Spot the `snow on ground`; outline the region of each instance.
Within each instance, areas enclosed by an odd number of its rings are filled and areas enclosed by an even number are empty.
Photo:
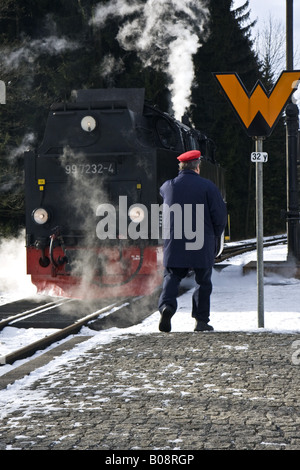
[[[257,281],[255,272],[243,276],[242,267],[248,262],[256,259],[256,251],[235,257],[221,270],[215,269],[213,273],[213,291],[211,299],[211,323],[216,331],[237,331],[254,332],[270,331],[280,333],[291,333],[300,332],[300,280],[292,278],[288,279],[277,274],[266,276],[264,284],[265,328],[258,328],[257,309]],[[72,354],[80,355],[93,346],[100,343],[107,343],[121,335],[158,333],[159,312],[155,312],[140,324],[129,328],[121,329],[117,328],[96,332],[86,327],[82,328],[79,334],[90,336],[90,340],[80,344],[72,351],[63,355],[61,360],[68,361]],[[0,356],[4,355],[15,349],[38,339],[54,331],[35,329],[18,329],[10,326],[3,329],[0,333]],[[172,332],[194,331],[194,321],[191,317],[191,299],[194,283],[193,279],[185,279],[185,283],[190,289],[178,299],[178,309],[172,320]],[[6,276],[5,291],[0,283],[0,304],[23,297],[25,292],[30,296],[34,293],[27,276],[21,274],[17,281],[15,274],[17,270],[11,269],[12,277],[10,283]],[[287,249],[285,245],[266,248],[264,252],[264,261],[282,261],[286,259]],[[0,375],[4,374],[25,361],[18,361],[13,365],[0,366]],[[7,274],[2,265],[0,276],[0,282],[4,277],[3,271]],[[43,350],[35,354],[43,354]],[[11,281],[12,290],[9,286]]]

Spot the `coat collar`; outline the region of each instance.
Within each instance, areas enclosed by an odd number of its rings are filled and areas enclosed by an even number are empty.
[[[191,174],[197,176],[198,176],[200,175],[193,170],[182,170],[180,171],[178,176],[182,176],[186,174]]]

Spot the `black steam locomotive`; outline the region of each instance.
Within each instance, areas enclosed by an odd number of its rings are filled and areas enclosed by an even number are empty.
[[[162,283],[161,199],[158,191],[162,183],[178,174],[177,156],[188,150],[199,149],[203,157],[201,169],[201,175],[214,181],[225,197],[224,172],[215,160],[215,145],[205,135],[145,102],[143,89],[98,89],[77,91],[74,101],[67,103],[58,103],[51,105],[43,141],[38,150],[25,152],[26,229],[27,271],[39,292],[77,298],[110,298],[118,296],[133,296],[149,294]]]

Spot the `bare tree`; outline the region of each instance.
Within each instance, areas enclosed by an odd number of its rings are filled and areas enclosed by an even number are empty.
[[[274,83],[275,79],[285,67],[286,54],[285,47],[285,31],[281,22],[274,19],[270,12],[268,20],[263,22],[263,26],[258,32],[256,40],[256,49],[261,65],[261,69],[265,80],[270,84]]]
[[[266,81],[271,85],[275,82],[282,71],[286,69],[286,29],[285,24],[280,21],[275,19],[273,15],[270,12],[268,20],[264,21],[262,28],[258,31],[255,43],[256,51],[261,64],[261,70]],[[295,65],[300,63],[299,49],[294,52],[294,61]]]

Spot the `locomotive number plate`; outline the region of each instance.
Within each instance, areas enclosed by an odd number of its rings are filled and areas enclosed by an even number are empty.
[[[93,175],[103,175],[105,174],[112,175],[116,174],[116,164],[112,162],[101,162],[103,163],[85,164],[65,164],[65,173],[70,175],[71,174],[79,174],[84,175],[88,174]]]

